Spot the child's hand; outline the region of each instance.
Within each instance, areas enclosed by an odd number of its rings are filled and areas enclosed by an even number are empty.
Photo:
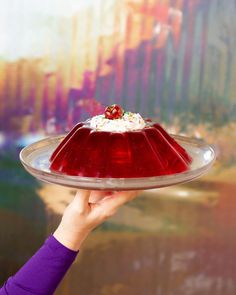
[[[103,222],[108,218],[115,214],[116,212],[122,205],[136,197],[138,193],[137,191],[117,192],[113,193],[94,191],[79,190],[76,195],[74,199],[65,210],[60,224],[56,231],[55,230],[54,236],[58,241],[68,248],[75,251],[79,250],[82,243],[89,233],[96,227]]]

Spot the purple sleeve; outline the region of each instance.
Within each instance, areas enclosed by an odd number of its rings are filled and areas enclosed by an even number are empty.
[[[60,282],[71,265],[75,259],[78,252],[73,251],[67,248],[60,243],[51,235],[45,242],[44,244],[36,253],[14,276],[10,277],[0,290],[0,295],[49,295],[53,294],[57,287]]]

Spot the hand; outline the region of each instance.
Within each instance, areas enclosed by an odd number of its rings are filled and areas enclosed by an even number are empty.
[[[95,191],[79,190],[76,195],[74,199],[65,210],[60,224],[54,233],[54,237],[61,243],[68,248],[75,251],[79,250],[82,243],[90,232],[96,227],[110,217],[115,214],[118,209],[124,204],[129,201],[133,199],[138,195],[137,191],[118,192],[110,193],[103,191]]]

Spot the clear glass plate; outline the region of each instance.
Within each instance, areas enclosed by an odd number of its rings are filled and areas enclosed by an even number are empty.
[[[215,153],[214,148],[199,140],[182,136],[172,135],[172,136],[180,145],[184,147],[191,156],[193,161],[188,171],[171,175],[153,177],[135,178],[97,178],[91,177],[71,176],[54,172],[49,169],[50,164],[49,160],[52,153],[64,136],[55,136],[43,139],[24,148],[20,153],[20,159],[26,170],[35,177],[40,180],[46,182],[65,186],[75,188],[94,190],[107,190],[111,191],[130,190],[140,190],[157,188],[169,186],[190,181],[198,177],[207,172],[212,165],[215,159]]]

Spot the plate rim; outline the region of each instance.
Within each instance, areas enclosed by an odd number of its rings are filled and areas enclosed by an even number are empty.
[[[61,140],[67,135],[57,135],[46,137],[29,145],[25,147],[20,151],[19,156],[21,162],[27,171],[36,178],[46,182],[57,184],[64,186],[71,187],[81,187],[86,188],[86,186],[82,185],[81,182],[85,182],[89,184],[97,184],[97,186],[99,182],[117,182],[117,183],[114,187],[117,188],[119,182],[124,183],[124,181],[127,186],[138,180],[139,182],[143,182],[147,181],[151,182],[160,181],[170,181],[176,179],[175,183],[161,186],[159,185],[146,185],[147,189],[158,187],[169,186],[190,181],[201,176],[205,172],[207,172],[211,168],[214,163],[216,159],[216,152],[213,145],[208,144],[202,140],[197,138],[174,134],[170,134],[171,137],[178,141],[181,141],[187,144],[200,147],[203,146],[208,149],[211,153],[212,157],[210,161],[206,164],[193,170],[189,170],[182,172],[169,175],[151,176],[146,177],[130,178],[118,178],[106,177],[108,178],[90,177],[76,176],[68,175],[52,171],[51,172],[39,169],[32,166],[27,163],[24,159],[24,154],[31,149],[32,149],[31,153],[36,150],[34,146],[44,142],[49,141]],[[67,181],[74,182],[78,182],[78,186],[64,184],[57,182],[52,181],[48,181],[43,177],[52,177],[52,175],[55,179],[62,180],[66,177]],[[93,189],[105,189],[104,187],[100,188],[95,186],[92,186]],[[179,177],[185,178],[181,181],[178,181]],[[112,187],[108,185],[106,189],[111,189]],[[144,185],[140,185],[140,187],[145,187]]]

